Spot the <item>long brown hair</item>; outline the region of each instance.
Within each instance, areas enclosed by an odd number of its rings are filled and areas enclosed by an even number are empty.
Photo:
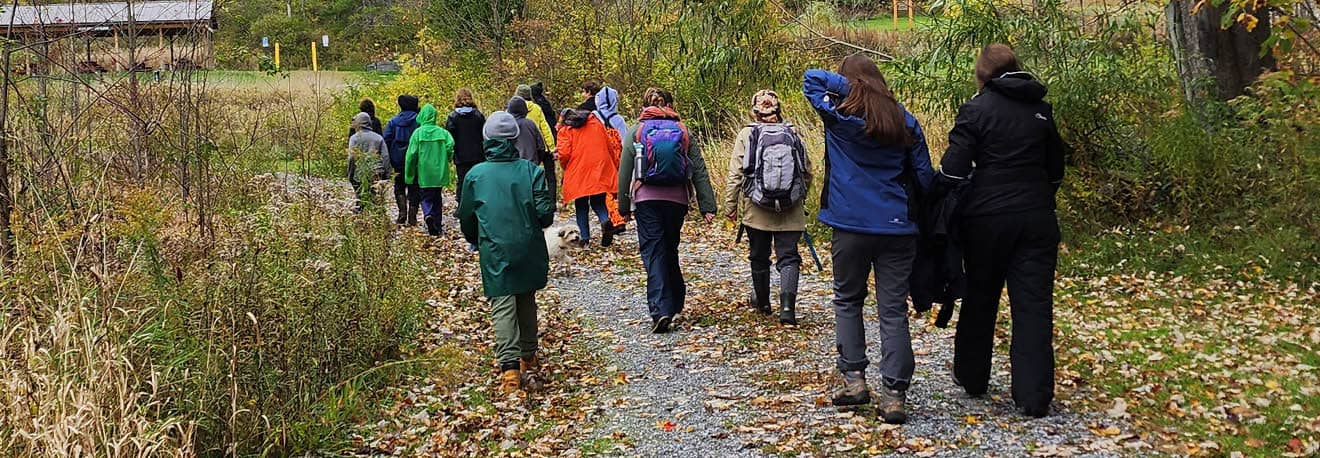
[[[457,90],[455,96],[455,100],[454,104],[455,108],[467,107],[476,108],[477,106],[471,90],[465,87]]]
[[[989,81],[1007,73],[1021,71],[1019,63],[1012,48],[1004,44],[994,43],[983,48],[975,64],[974,72],[979,86],[983,87]]]
[[[847,115],[860,117],[865,121],[865,133],[885,145],[909,145],[914,140],[907,128],[905,115],[874,61],[863,54],[857,53],[844,58],[838,72],[849,80],[850,90],[848,95],[838,107],[839,112]]]

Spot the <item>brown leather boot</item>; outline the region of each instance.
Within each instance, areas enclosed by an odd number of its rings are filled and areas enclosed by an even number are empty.
[[[500,383],[498,389],[501,394],[507,395],[517,392],[521,387],[521,375],[519,369],[508,369],[501,372],[499,379]]]
[[[530,357],[520,358],[521,380],[523,388],[528,391],[540,391],[543,387],[543,383],[539,374],[540,368],[539,358],[534,355]]]

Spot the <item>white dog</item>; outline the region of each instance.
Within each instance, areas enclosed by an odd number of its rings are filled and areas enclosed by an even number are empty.
[[[575,226],[566,225],[564,226],[545,228],[544,233],[545,241],[549,256],[552,261],[562,261],[566,256],[565,250],[577,248],[580,246],[581,238],[579,229]]]

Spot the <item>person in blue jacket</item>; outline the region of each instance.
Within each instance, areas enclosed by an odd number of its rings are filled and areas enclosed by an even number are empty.
[[[887,423],[903,423],[907,419],[904,404],[915,366],[907,319],[908,281],[916,251],[917,224],[909,215],[909,198],[930,184],[934,175],[924,135],[917,120],[898,103],[873,60],[859,53],[844,58],[838,73],[815,69],[805,72],[803,93],[821,117],[826,131],[825,175],[818,219],[833,229],[832,250],[836,329],[837,365],[845,384],[832,395],[835,406],[867,404],[872,396],[864,375],[868,365],[862,311],[868,292],[868,281],[874,269],[881,332],[882,358],[880,364],[881,383],[879,411]]]
[[[419,109],[419,100],[416,96],[400,95],[397,100],[400,110],[385,126],[382,136],[389,151],[389,161],[395,173],[394,192],[398,214],[396,224],[407,224],[412,226],[417,224],[417,215],[421,200],[421,189],[414,185],[408,185],[405,181],[405,157],[412,134],[419,126],[416,120]]]

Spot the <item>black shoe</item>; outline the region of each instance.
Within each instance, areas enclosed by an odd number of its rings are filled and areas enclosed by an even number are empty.
[[[602,247],[608,247],[612,245],[613,239],[615,233],[613,227],[611,223],[607,221],[601,223],[601,241],[600,243]]]
[[[842,386],[835,391],[832,398],[832,404],[837,407],[861,405],[870,403],[871,400],[869,387],[867,386],[863,371],[849,371],[842,374],[844,382]]]
[[[670,326],[672,322],[672,316],[663,316],[654,321],[652,332],[654,334],[662,334],[670,332]]]
[[[954,375],[953,373],[952,378],[955,385],[963,388],[965,392],[969,397],[976,398],[982,397],[986,394],[986,390],[984,389],[977,391],[975,391],[965,386],[958,378],[955,373]]]
[[[1042,418],[1048,416],[1049,412],[1049,405],[1041,407],[1022,407],[1019,409],[1022,414],[1029,417],[1034,418]]]

